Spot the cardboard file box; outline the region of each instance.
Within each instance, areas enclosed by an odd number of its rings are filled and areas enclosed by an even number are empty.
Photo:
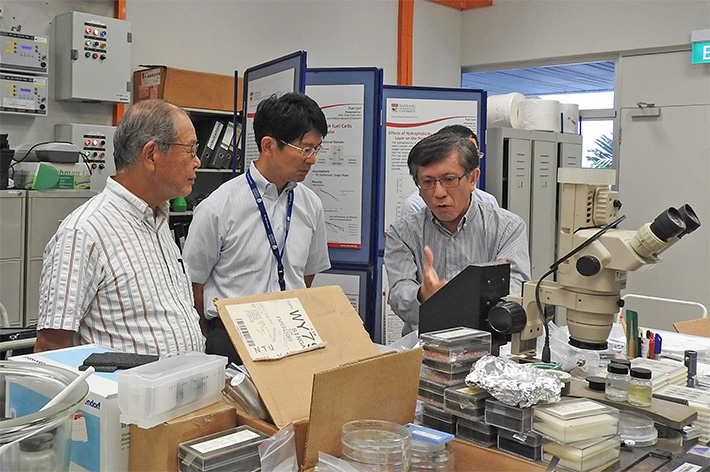
[[[421,348],[405,352],[380,354],[364,328],[360,317],[339,286],[327,286],[215,301],[218,312],[272,419],[273,425],[237,411],[239,424],[247,424],[268,434],[272,434],[292,421],[295,430],[298,459],[303,470],[312,469],[317,462],[319,451],[340,457],[341,431],[342,425],[352,420],[367,419],[385,420],[403,424],[413,421],[414,417],[422,354]],[[233,305],[291,298],[298,299],[322,340],[327,343],[325,347],[285,357],[278,360],[252,361],[228,308]]]
[[[36,162],[21,162],[14,165],[14,179],[16,188],[20,188],[28,190],[65,189],[73,190],[76,189],[90,189],[91,175],[87,165],[83,163],[71,164],[67,164]]]
[[[105,472],[127,470],[129,463],[130,430],[128,426],[119,422],[120,411],[118,405],[118,386],[114,373],[95,373],[87,378],[90,389],[87,399],[77,412],[82,417],[73,426],[74,432],[78,429],[80,434],[84,430],[86,434],[84,440],[72,440],[71,462],[70,471]],[[111,349],[89,344],[51,351],[12,357],[11,360],[26,360],[38,363],[59,366],[78,373],[78,367],[91,353],[112,352]],[[50,399],[44,398],[41,407]],[[7,399],[12,406],[13,399]]]
[[[178,106],[183,107],[211,110],[234,111],[234,100],[235,80],[233,76],[185,70],[161,65],[141,65],[147,69],[134,71],[133,78],[133,91],[134,103],[145,100],[157,98],[162,98]],[[242,109],[243,78],[239,77],[238,82],[237,111]]]
[[[237,423],[236,411],[233,407],[223,402],[218,402],[148,429],[144,429],[134,425],[130,426],[131,441],[129,471],[134,472],[167,471],[174,472],[178,471],[178,447],[180,443],[230,429],[235,427]]]

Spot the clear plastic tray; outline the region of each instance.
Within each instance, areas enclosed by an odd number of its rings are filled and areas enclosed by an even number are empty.
[[[506,405],[499,401],[492,398],[486,399],[485,414],[485,422],[498,427],[518,432],[526,432],[532,430],[532,407],[524,408]]]
[[[420,377],[419,383],[419,387],[439,394],[444,396],[445,389],[450,387],[449,385],[440,383],[435,381]],[[461,385],[466,385],[462,383]]]
[[[258,448],[268,437],[268,436],[246,425],[239,427],[212,434],[208,436],[191,440],[179,444],[178,459],[180,472],[196,472],[201,471],[205,472],[230,471],[250,472],[260,467]]]
[[[426,403],[433,403],[442,408],[444,408],[444,395],[427,389],[420,386],[418,390],[418,397]]]
[[[409,472],[455,472],[454,445],[450,443],[442,444],[440,448],[436,450],[431,450],[420,441],[412,440],[412,454]]]
[[[491,396],[486,390],[476,387],[464,386],[447,388],[444,392],[444,407],[446,411],[458,416],[473,420],[482,420],[484,416],[485,406],[485,399]]]
[[[458,327],[421,334],[420,338],[425,350],[446,354],[450,356],[469,351],[485,351],[490,352],[491,340],[491,333],[485,331],[464,327]]]
[[[562,444],[552,441],[544,441],[543,446],[543,459],[549,461],[554,455],[560,459],[559,466],[573,471],[584,472],[598,468],[600,470],[617,461],[620,453],[620,438],[618,434],[601,439],[594,439],[571,444]]]
[[[618,434],[619,410],[591,400],[583,399],[574,399],[547,405],[538,405],[533,408],[533,429],[544,436],[562,443],[568,443],[595,439]]]
[[[226,357],[195,352],[188,352],[162,358],[157,361],[116,373],[118,388],[118,403],[121,411],[120,422],[127,424],[136,424],[142,428],[150,428],[164,422],[220,400],[222,390],[224,386]]]

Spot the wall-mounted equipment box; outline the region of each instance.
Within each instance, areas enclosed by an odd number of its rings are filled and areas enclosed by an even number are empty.
[[[0,31],[0,39],[2,54],[0,54],[0,70],[12,72],[17,72],[25,74],[48,74],[48,42],[46,37],[23,34],[16,32]]]
[[[87,164],[91,170],[91,190],[97,192],[103,191],[108,177],[115,174],[115,164],[113,156],[114,149],[113,144],[113,136],[116,128],[112,126],[85,124],[73,124],[59,124],[55,126],[55,139],[62,141],[69,141],[79,148],[81,156],[78,162]]]
[[[0,73],[0,113],[16,114],[36,116],[47,116],[47,109],[48,79],[45,77],[37,77],[15,74],[8,74]]]
[[[56,78],[56,100],[130,103],[131,77],[131,22],[72,11],[55,17],[56,27],[56,56],[55,60]]]

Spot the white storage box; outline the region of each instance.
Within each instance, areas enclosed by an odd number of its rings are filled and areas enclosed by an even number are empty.
[[[120,419],[123,423],[136,425],[142,428],[149,428],[220,400],[225,378],[226,357],[195,352],[189,352],[166,357],[154,362],[120,372],[116,374],[118,385],[118,402],[121,413]]]

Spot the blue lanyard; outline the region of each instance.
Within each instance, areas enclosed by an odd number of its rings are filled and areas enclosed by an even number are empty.
[[[288,200],[284,240],[284,244],[279,253],[278,244],[274,235],[273,230],[260,193],[250,173],[249,169],[246,174],[246,178],[250,187],[256,203],[259,209],[264,227],[273,253],[277,262],[277,269],[279,286],[281,291],[286,290],[283,261],[282,261],[290,226],[294,198],[293,193],[293,189],[288,189]]]

